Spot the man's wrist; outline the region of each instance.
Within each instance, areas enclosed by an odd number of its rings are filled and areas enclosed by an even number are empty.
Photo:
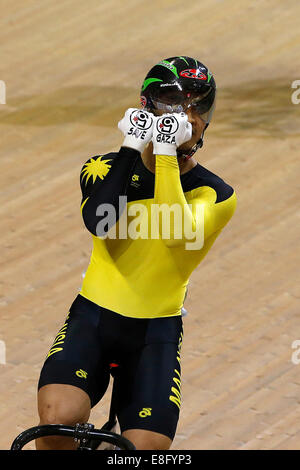
[[[156,173],[160,173],[161,169],[165,169],[169,172],[168,173],[175,171],[176,173],[179,172],[179,167],[178,160],[176,156],[165,155],[161,155],[157,154],[155,159],[155,163]]]
[[[143,142],[138,141],[135,137],[130,136],[126,136],[122,144],[122,147],[125,147],[133,149],[141,153],[142,153],[145,147],[145,143]]]
[[[154,143],[153,149],[153,153],[156,155],[162,155],[173,156],[177,156],[177,150],[176,146],[170,145],[162,145],[164,144],[156,145]]]

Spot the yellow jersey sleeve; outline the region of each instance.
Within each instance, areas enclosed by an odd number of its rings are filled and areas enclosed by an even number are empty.
[[[186,227],[189,227],[189,233],[195,234],[199,231],[203,231],[203,243],[214,234],[221,231],[231,218],[236,208],[236,195],[233,189],[219,178],[208,180],[202,185],[184,193],[180,178],[180,172],[176,156],[170,156],[156,155],[156,161],[155,180],[154,203],[160,206],[165,204],[169,207],[176,209],[181,208],[182,217],[180,221],[182,225],[181,229],[182,237],[176,239],[176,223],[170,225],[171,232],[169,238],[164,239],[167,246],[172,247],[178,246],[188,242]],[[162,229],[162,222],[159,225],[160,234]]]

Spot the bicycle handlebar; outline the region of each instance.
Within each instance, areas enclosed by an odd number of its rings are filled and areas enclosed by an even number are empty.
[[[49,425],[45,425],[29,428],[18,435],[13,442],[10,450],[21,450],[25,445],[31,441],[41,437],[58,435],[72,437],[79,440],[83,439],[104,441],[114,445],[123,450],[136,450],[135,446],[126,438],[118,434],[104,430],[96,429],[83,429],[79,427],[52,424]]]

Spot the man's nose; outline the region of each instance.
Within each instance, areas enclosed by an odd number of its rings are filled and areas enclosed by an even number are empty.
[[[186,112],[187,116],[188,116],[188,120],[192,125],[199,126],[202,128],[206,127],[205,126],[205,122],[201,117],[196,111],[192,109],[188,109]]]

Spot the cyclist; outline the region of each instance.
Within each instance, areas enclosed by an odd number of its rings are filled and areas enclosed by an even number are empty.
[[[169,449],[175,436],[181,404],[181,376],[180,357],[183,335],[182,317],[181,313],[190,275],[202,260],[234,213],[237,198],[232,187],[196,161],[193,156],[203,145],[204,133],[210,122],[215,105],[216,89],[215,79],[204,64],[186,56],[163,59],[151,69],[143,83],[141,93],[141,109],[129,108],[118,125],[125,138],[119,151],[92,157],[83,166],[80,177],[82,196],[81,209],[84,223],[93,238],[93,248],[89,264],[79,293],[72,304],[64,324],[58,333],[43,365],[38,386],[38,408],[41,424],[61,423],[71,425],[88,421],[91,409],[101,400],[107,389],[111,374],[115,377],[117,394],[116,411],[122,434],[134,443],[137,449]],[[76,445],[67,438],[48,437],[36,440],[37,449],[71,449]]]

